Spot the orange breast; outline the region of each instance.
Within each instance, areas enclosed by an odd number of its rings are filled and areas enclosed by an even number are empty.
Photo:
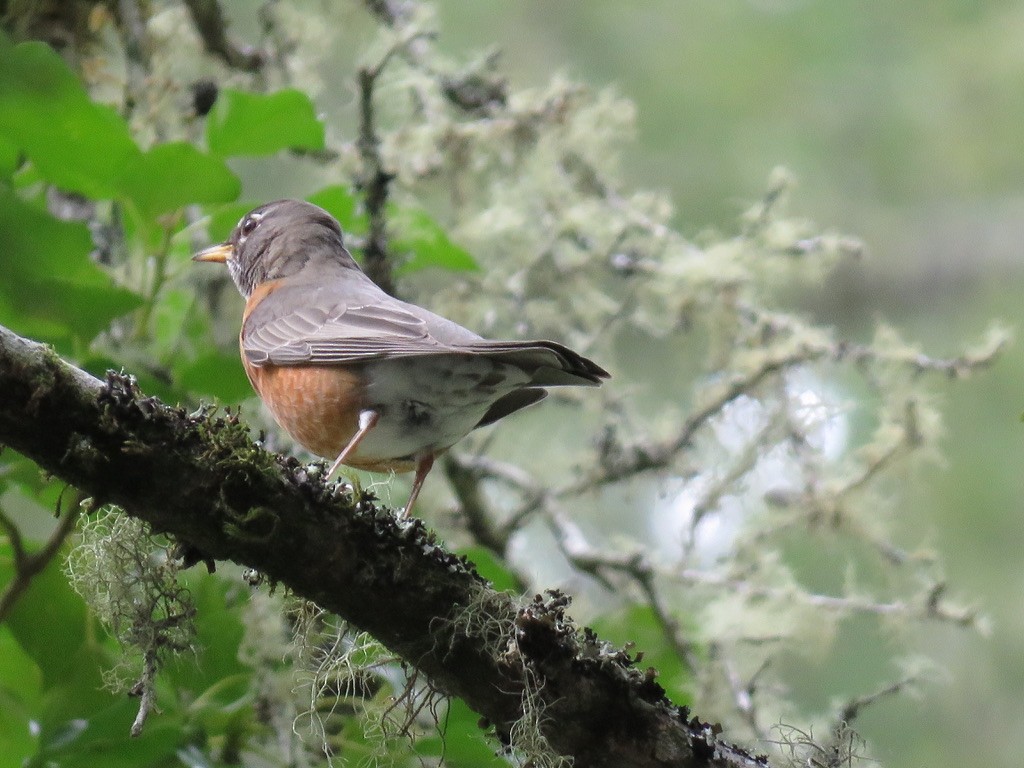
[[[363,407],[364,382],[359,372],[345,368],[322,366],[253,366],[243,359],[244,366],[251,382],[277,423],[298,443],[316,455],[332,460],[338,457],[358,430],[358,416]],[[376,472],[408,472],[415,468],[415,462],[403,457],[361,457],[358,450],[344,463],[355,468]]]
[[[292,366],[252,366],[241,349],[243,366],[251,383],[279,425],[298,443],[316,455],[332,460],[337,458],[358,430],[359,413],[364,407],[365,383],[360,369],[333,366],[298,365]],[[358,449],[346,462],[349,466],[370,471],[410,472],[416,463],[396,457],[360,457]],[[254,307],[280,285],[280,281],[269,281],[257,286],[247,302],[243,318],[243,324]]]
[[[363,385],[359,376],[345,369],[333,367],[299,366],[278,367],[274,366],[255,367],[244,361],[245,368],[251,382],[277,422],[294,440],[315,454],[330,459],[336,458],[357,431]]]
[[[351,371],[335,367],[309,366],[253,366],[246,357],[240,336],[240,351],[244,369],[252,385],[279,425],[298,443],[315,454],[330,459],[336,458],[356,432],[363,388],[360,377]],[[243,328],[251,311],[280,286],[280,280],[261,282],[248,298],[242,320]]]

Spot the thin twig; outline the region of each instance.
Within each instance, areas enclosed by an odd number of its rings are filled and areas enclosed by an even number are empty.
[[[758,686],[758,679],[769,668],[770,658],[765,658],[757,669],[747,680],[743,681],[730,660],[726,657],[721,660],[726,679],[733,695],[736,708],[747,724],[753,734],[763,740],[767,738],[767,733],[760,724],[755,703],[755,696]]]
[[[31,554],[26,552],[21,532],[10,518],[0,511],[0,524],[5,530],[13,552],[15,571],[14,577],[0,598],[0,625],[4,622],[20,596],[26,591],[34,577],[44,570],[57,553],[63,543],[74,529],[80,510],[81,495],[76,491],[72,496],[69,508],[60,518],[56,527],[43,547]]]
[[[691,554],[697,543],[697,530],[703,520],[716,509],[724,496],[734,491],[736,485],[753,470],[765,452],[765,446],[769,444],[769,436],[779,428],[779,416],[768,416],[765,424],[758,432],[748,439],[744,447],[722,473],[712,479],[693,505],[684,549],[687,555]]]
[[[644,560],[637,558],[633,568],[628,572],[640,587],[656,618],[666,640],[682,663],[693,674],[700,668],[700,660],[697,656],[694,644],[685,640],[682,635],[679,623],[668,611],[655,585],[653,568]]]
[[[686,584],[724,589],[751,599],[776,601],[787,604],[799,603],[814,608],[832,612],[869,614],[878,616],[903,615],[943,621],[960,626],[974,626],[980,618],[975,609],[951,607],[941,601],[941,592],[936,596],[936,587],[945,585],[941,583],[925,592],[920,602],[898,600],[889,602],[872,600],[855,596],[837,596],[809,592],[798,589],[775,588],[756,584],[750,581],[701,570],[686,568],[674,572],[674,577]]]
[[[458,502],[461,515],[465,521],[467,530],[477,543],[490,551],[504,562],[508,554],[509,536],[503,535],[503,531],[492,523],[492,515],[486,504],[481,487],[482,473],[456,455],[448,454],[443,462],[443,469]],[[513,575],[517,592],[524,592],[527,587],[527,580],[505,562],[506,569]]]
[[[918,682],[918,677],[913,674],[893,682],[871,693],[852,698],[843,704],[837,714],[833,728],[833,733],[838,733],[843,725],[850,725],[859,715],[862,710],[874,704],[880,700],[897,694]]]
[[[138,340],[149,338],[149,324],[160,297],[160,293],[167,279],[168,260],[172,245],[173,236],[176,223],[166,222],[163,227],[163,238],[160,246],[155,252],[150,260],[152,273],[150,277],[149,284],[146,288],[144,302],[138,314],[134,331],[134,337]]]
[[[218,57],[231,68],[251,72],[257,72],[265,65],[266,57],[264,53],[250,46],[236,44],[227,36],[227,23],[218,0],[183,0],[208,53]]]
[[[368,10],[384,24],[389,27],[394,28],[411,13],[413,6],[408,0],[364,0]]]
[[[137,0],[119,0],[117,7],[126,57],[126,89],[125,110],[128,115],[132,114],[146,96],[146,81],[151,69],[150,66],[146,27],[142,11]]]
[[[758,366],[752,370],[734,377],[710,396],[705,403],[687,417],[674,437],[666,441],[633,446],[624,456],[606,455],[598,472],[555,490],[552,495],[558,498],[572,497],[648,471],[668,468],[679,454],[691,446],[698,432],[731,403],[754,390],[771,376],[822,357],[825,353],[823,349],[804,346],[797,350],[769,356]]]
[[[683,664],[691,673],[699,669],[700,662],[695,653],[694,645],[683,638],[679,624],[667,609],[656,587],[653,568],[639,552],[617,555],[600,552],[590,546],[577,526],[560,516],[552,514],[547,518],[556,535],[556,540],[563,554],[575,568],[592,576],[610,591],[615,591],[615,585],[604,572],[609,571],[625,574],[639,586],[661,629],[666,641]]]
[[[388,294],[394,295],[395,291],[391,263],[388,253],[388,237],[385,210],[389,192],[388,187],[395,175],[385,170],[380,151],[380,140],[376,129],[373,96],[377,79],[393,52],[393,48],[374,68],[361,68],[358,72],[360,119],[357,147],[364,167],[357,185],[364,192],[366,209],[369,221],[369,230],[364,249],[364,268],[369,277]]]
[[[386,213],[390,183],[394,178],[394,174],[386,169],[380,150],[380,138],[377,131],[374,103],[374,92],[379,78],[394,56],[406,50],[418,40],[432,36],[427,32],[414,30],[391,46],[373,67],[360,67],[358,74],[359,96],[359,133],[356,144],[363,167],[356,186],[364,193],[366,210],[369,221],[369,229],[364,249],[364,271],[383,290],[391,295],[395,295],[392,260],[388,248],[388,231]]]
[[[133,688],[131,694],[140,696],[139,709],[130,730],[131,736],[136,737],[141,735],[146,720],[151,712],[155,707],[155,681],[158,670],[158,661],[156,649],[147,649],[144,655],[144,663],[142,676]]]

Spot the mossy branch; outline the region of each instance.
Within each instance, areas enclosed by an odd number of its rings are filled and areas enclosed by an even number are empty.
[[[51,350],[0,327],[0,441],[93,498],[93,504],[113,503],[210,560],[230,560],[256,569],[369,633],[428,676],[438,689],[466,700],[507,744],[522,721],[535,717],[543,739],[555,752],[572,757],[576,766],[767,766],[765,761],[717,739],[717,730],[666,699],[651,670],[640,670],[626,652],[611,652],[589,632],[578,631],[564,612],[567,600],[558,594],[520,608],[509,595],[492,591],[468,563],[444,549],[419,520],[406,521],[341,487],[325,485],[319,473],[255,446],[235,415],[201,410],[191,414],[141,394],[131,377],[110,373],[104,383],[61,359]],[[471,621],[462,620],[469,606],[475,607]],[[494,626],[509,628],[495,638]]]

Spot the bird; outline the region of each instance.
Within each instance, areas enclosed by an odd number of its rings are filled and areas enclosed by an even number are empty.
[[[487,426],[546,397],[549,386],[597,386],[610,376],[602,367],[560,343],[541,340],[490,341],[446,318],[384,292],[364,273],[345,246],[340,223],[324,209],[302,200],[281,199],[261,205],[242,216],[226,241],[195,253],[193,261],[224,263],[245,302],[239,337],[241,360],[249,381],[279,426],[309,452],[332,461],[328,478],[342,465],[374,472],[414,472],[412,488],[402,516],[409,517],[436,458],[476,428]]]

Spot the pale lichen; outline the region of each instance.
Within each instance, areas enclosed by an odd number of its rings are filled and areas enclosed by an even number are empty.
[[[80,528],[80,540],[69,552],[65,567],[70,583],[108,628],[124,649],[124,656],[103,676],[107,687],[115,691],[126,691],[140,698],[139,714],[132,728],[133,735],[139,735],[146,717],[155,705],[155,677],[169,656],[190,651],[195,631],[193,621],[195,609],[186,587],[178,579],[179,562],[172,557],[167,543],[151,535],[146,524],[110,506],[84,518]]]

